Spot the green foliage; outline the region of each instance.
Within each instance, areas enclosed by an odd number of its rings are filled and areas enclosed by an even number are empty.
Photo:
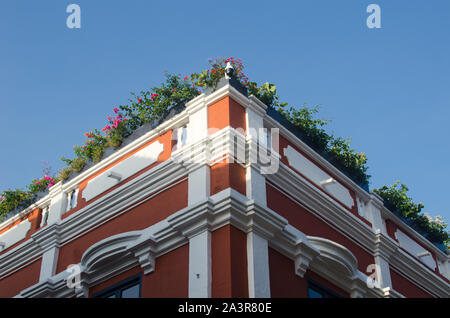
[[[277,90],[275,85],[267,82],[258,87],[257,82],[249,82],[247,87],[249,95],[253,95],[265,104],[272,107],[279,106],[281,109],[288,105],[286,103],[282,104],[279,103],[279,97],[277,94]]]
[[[214,90],[217,86],[219,80],[225,76],[225,71],[227,63],[230,62],[234,70],[233,77],[237,80],[244,86],[248,85],[248,79],[243,72],[243,65],[242,60],[232,57],[228,58],[217,58],[214,60],[210,59],[209,61],[211,69],[204,70],[199,73],[192,73],[190,79],[194,86],[197,87]]]
[[[72,170],[70,166],[66,167],[65,167],[59,171],[59,177],[61,180],[65,180],[69,178],[72,173]]]
[[[448,250],[449,246],[449,232],[445,230],[447,223],[443,221],[439,215],[434,219],[430,217],[427,213],[420,213],[425,206],[421,203],[417,203],[413,202],[412,198],[407,195],[408,187],[404,184],[397,181],[392,185],[388,186],[385,185],[373,191],[383,198],[385,206],[390,210],[399,214],[408,221],[420,231],[427,233],[427,236],[431,241],[439,243],[444,243]]]
[[[97,153],[97,155],[101,148],[101,152],[106,146],[107,142],[107,138],[101,134],[101,132],[96,129],[95,130],[85,134],[88,139],[84,142],[83,146],[74,146],[74,152],[78,158],[83,158],[85,161],[93,159],[93,153]],[[66,159],[65,162],[72,164],[70,160]]]
[[[32,198],[32,193],[28,191],[24,191],[20,189],[14,190],[7,190],[3,192],[0,196],[0,220],[3,220],[8,213],[20,207],[25,208],[26,202],[30,202]]]
[[[93,162],[96,163],[100,162],[101,158],[102,158],[103,152],[104,151],[103,147],[97,147],[93,148],[91,153],[92,159]]]
[[[77,172],[78,172],[82,171],[86,163],[86,159],[85,159],[81,157],[76,157],[78,158],[73,159],[70,166],[72,171]]]
[[[366,172],[368,168],[366,165],[367,159],[364,153],[358,153],[350,147],[350,140],[346,140],[340,137],[336,138],[326,132],[324,128],[328,123],[328,120],[314,118],[319,110],[318,106],[311,109],[306,106],[297,109],[293,107],[287,107],[288,103],[280,103],[277,91],[276,86],[267,82],[259,86],[254,82],[248,82],[248,92],[256,97],[270,107],[272,107],[276,110],[301,131],[308,144],[321,154],[329,158],[332,163],[352,176],[355,181],[360,185],[367,184],[370,177]]]
[[[46,191],[56,183],[60,180],[59,179],[45,175],[42,179],[34,179],[30,185],[28,185],[28,191],[20,189],[10,190],[5,191],[0,194],[0,220],[3,220],[6,215],[10,212],[15,210],[19,208],[23,209],[32,204],[35,199],[37,193],[42,191]]]
[[[65,163],[69,166],[71,163],[73,161],[65,157],[61,157],[61,159],[59,159]]]
[[[128,120],[126,125],[129,129],[134,130],[146,123],[159,118],[172,107],[188,101],[192,99],[200,94],[199,90],[188,82],[185,78],[183,81],[179,75],[172,75],[165,72],[166,80],[160,87],[153,87],[148,91],[141,91],[139,95],[132,93],[133,99],[130,99],[130,105],[121,105],[119,107],[124,113]]]
[[[334,164],[342,167],[352,175],[357,183],[362,184],[367,184],[370,177],[366,172],[368,168],[366,164],[367,160],[366,156],[363,152],[358,154],[355,150],[350,147],[350,137],[347,141],[340,137],[336,138],[330,138],[328,152],[334,159]]]

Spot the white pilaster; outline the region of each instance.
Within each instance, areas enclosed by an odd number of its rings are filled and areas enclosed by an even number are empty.
[[[204,165],[199,168],[189,173],[188,182],[188,205],[198,202],[207,198],[210,194],[210,169],[208,165]]]
[[[67,206],[67,196],[62,190],[62,183],[60,182],[52,187],[50,190],[51,204],[50,202],[49,213],[47,223],[49,225],[57,222],[61,219],[61,215],[64,213]]]
[[[187,110],[189,114],[189,122],[187,125],[187,143],[194,143],[201,140],[207,136],[208,136],[208,118],[207,107],[205,103],[201,100],[200,100],[194,104],[187,104]]]
[[[268,245],[268,241],[252,231],[247,234],[247,252],[248,274],[249,298],[270,298],[270,277],[269,268]]]
[[[57,247],[51,247],[51,248],[45,251],[42,256],[42,259],[40,275],[40,281],[44,281],[56,274],[56,269],[59,252],[59,248]]]
[[[261,174],[259,170],[254,167],[250,165],[250,166],[246,168],[246,193],[248,198],[253,200],[262,206],[267,206],[266,185],[266,178]]]
[[[211,297],[211,276],[212,278],[211,269],[211,233],[206,229],[205,231],[189,239],[189,298],[207,298]]]
[[[392,289],[392,284],[389,266],[389,264],[384,258],[379,255],[375,257],[375,262],[378,273],[377,272],[377,277],[379,280],[380,287],[383,288],[390,287],[388,288]]]
[[[246,109],[247,134],[250,138],[250,147],[253,148],[258,144],[266,146],[267,141],[266,134],[263,133],[265,112],[266,106],[254,98],[250,96],[250,103]],[[254,200],[257,203],[263,206],[267,206],[266,191],[266,178],[261,174],[260,169],[255,166],[258,150],[257,148],[253,149],[250,149],[250,159],[251,163],[246,170],[246,189],[247,197]]]
[[[372,228],[376,233],[378,229],[381,233],[387,235],[386,227],[385,223],[382,218],[381,214],[381,210],[383,206],[383,202],[381,198],[376,195],[372,194],[371,197],[370,201],[366,204],[365,209],[365,213],[372,224]]]

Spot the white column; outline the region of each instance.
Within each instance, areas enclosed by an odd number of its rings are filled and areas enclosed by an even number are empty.
[[[372,224],[372,228],[376,233],[378,229],[381,233],[387,235],[386,227],[385,223],[382,218],[381,214],[381,210],[383,206],[383,201],[376,195],[372,194],[371,197],[370,201],[366,204],[365,209],[365,213]]]
[[[187,143],[194,143],[201,140],[207,136],[208,136],[208,116],[206,104],[200,102],[199,104],[188,105],[186,106],[189,113],[189,122],[187,125]]]
[[[253,99],[249,106],[246,110],[247,132],[252,141],[250,145],[250,159],[251,163],[246,170],[246,189],[247,197],[254,200],[257,203],[263,206],[267,206],[266,191],[266,178],[261,174],[260,169],[254,168],[257,167],[256,162],[251,162],[256,160],[258,149],[255,147],[258,142],[265,146],[267,142],[266,135],[261,133],[264,126],[263,117],[264,119],[265,111],[260,105],[253,102]]]
[[[62,183],[57,184],[50,189],[50,193],[51,201],[49,209],[49,213],[48,217],[47,224],[50,225],[57,222],[61,219],[61,215],[65,212],[67,205],[67,196],[62,190]]]
[[[189,173],[188,180],[188,205],[198,202],[207,198],[210,194],[210,169],[208,165],[204,165],[196,170]]]
[[[391,275],[390,274],[389,264],[382,256],[378,255],[379,256],[375,256],[375,262],[377,269],[378,273],[377,274],[377,278],[379,279],[379,283],[381,288],[385,288],[388,287],[392,289]]]
[[[268,245],[268,241],[257,234],[253,232],[247,233],[247,252],[248,274],[249,298],[270,298],[270,277],[269,268]]]
[[[262,206],[267,206],[266,187],[266,178],[260,173],[259,169],[257,169],[251,165],[246,168],[246,193],[248,198],[253,200],[257,203]]]
[[[208,229],[205,231],[189,239],[189,298],[207,298],[211,297],[211,235]]]
[[[45,281],[56,274],[56,269],[59,252],[59,248],[57,247],[51,247],[51,248],[45,251],[42,256],[42,259],[40,275],[40,281]]]

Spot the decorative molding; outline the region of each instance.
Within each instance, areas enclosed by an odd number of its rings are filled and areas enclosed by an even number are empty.
[[[289,145],[288,147],[284,148],[283,152],[291,166],[304,175],[318,186],[323,189],[329,194],[337,199],[344,204],[347,208],[352,209],[355,203],[350,193],[350,191],[339,182],[334,179],[328,174],[314,163],[308,159],[299,152]]]
[[[404,233],[398,229],[395,233],[395,236],[398,241],[400,246],[409,253],[414,256],[434,271],[436,268],[436,263],[430,252],[417,243]]]
[[[12,228],[1,234],[0,235],[0,252],[7,249],[25,238],[31,228],[31,222],[27,219]]]
[[[164,150],[164,145],[157,140],[148,146],[113,166],[99,175],[88,181],[86,188],[82,191],[82,197],[87,201],[89,201],[95,197],[116,185],[122,180],[124,180],[135,174],[141,170],[151,165],[157,161],[160,155]]]
[[[327,239],[313,236],[306,237],[313,247],[317,249],[320,253],[319,257],[320,261],[324,262],[330,267],[334,268],[337,272],[341,272],[344,276],[353,277],[353,276],[357,270],[358,264],[356,257],[345,247],[337,243]]]

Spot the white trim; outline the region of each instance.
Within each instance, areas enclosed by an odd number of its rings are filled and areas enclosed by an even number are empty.
[[[121,180],[125,180],[143,169],[157,162],[160,155],[164,150],[164,145],[157,140],[156,141],[125,159],[88,181],[86,186],[82,193],[82,197],[87,201],[91,201],[90,200],[118,184]],[[119,180],[109,177],[109,174],[116,174],[120,176]]]
[[[269,266],[268,245],[268,241],[254,232],[249,232],[247,235],[247,253],[248,275],[249,298],[270,298],[270,273]]]
[[[201,233],[189,238],[189,298],[207,298],[211,297],[212,270],[211,266],[212,262],[211,257],[211,234],[207,229]]]
[[[7,249],[25,238],[31,228],[31,222],[27,219],[17,225],[3,233],[0,234],[0,252]]]

